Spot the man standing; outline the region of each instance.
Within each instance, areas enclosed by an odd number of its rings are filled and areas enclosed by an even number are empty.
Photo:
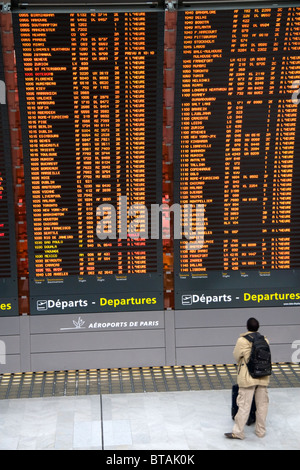
[[[259,322],[254,318],[250,318],[247,323],[248,332],[241,335],[237,341],[233,354],[238,367],[238,374],[237,381],[239,388],[239,393],[237,399],[238,411],[235,417],[235,422],[232,433],[225,433],[225,437],[232,439],[244,439],[244,428],[248,419],[253,398],[255,394],[256,412],[256,419],[255,432],[258,437],[264,437],[266,430],[265,424],[268,410],[268,405],[269,401],[267,388],[270,379],[269,375],[254,378],[250,373],[247,365],[249,361],[252,349],[252,342],[245,336],[255,337],[255,333],[257,333],[259,328]]]

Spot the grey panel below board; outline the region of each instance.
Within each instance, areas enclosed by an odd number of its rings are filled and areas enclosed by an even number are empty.
[[[292,360],[292,356],[295,349],[292,349],[291,345],[290,343],[286,344],[281,343],[283,344],[273,344],[271,350],[272,358],[272,362],[281,363],[287,362],[288,363],[294,362]]]
[[[200,328],[180,329],[176,330],[176,347],[199,346],[222,346],[230,345],[234,346],[240,335],[247,331],[246,329],[234,327],[230,328]],[[298,339],[300,340],[300,326],[293,326],[290,325],[286,326],[267,326],[260,329],[260,333],[267,337],[271,344],[278,343],[289,344]]]
[[[185,329],[177,329],[175,333],[176,337],[176,348],[187,347],[200,347],[204,346],[208,347],[215,346],[226,346],[230,345],[233,347],[237,339],[242,332],[240,328],[189,328]]]
[[[0,335],[2,336],[19,335],[20,333],[20,319],[19,315],[14,317],[0,317]]]
[[[3,346],[5,346],[5,353],[8,354],[20,354],[20,336],[0,336],[0,342],[1,340]],[[1,335],[1,331],[0,333]]]
[[[259,331],[267,337],[271,344],[292,344],[296,340],[300,340],[300,324],[298,325],[280,325],[272,326],[274,325],[269,325],[262,327]]]
[[[49,370],[47,371],[88,369],[132,367],[165,366],[165,348],[150,349],[144,349],[136,350],[136,349],[101,351],[86,351],[63,353],[58,353],[32,354],[31,367],[33,373],[34,372]]]
[[[32,354],[37,353],[70,352],[90,351],[95,352],[105,350],[135,349],[138,353],[139,349],[148,348],[165,347],[164,330],[137,330],[135,331],[92,331],[79,334],[75,333],[71,334],[43,334],[31,336],[31,350]]]
[[[189,365],[197,365],[220,364],[234,364],[233,353],[233,346],[215,346],[207,347],[203,347],[194,347],[176,348],[176,365],[180,366]]]
[[[3,365],[0,361],[0,374],[18,373],[23,372],[25,371],[21,370],[20,359],[20,355],[19,355],[13,354],[15,355],[7,355],[6,358],[5,362]]]
[[[234,364],[235,362],[233,355],[233,346],[214,346],[208,347],[202,346],[204,347],[194,347],[176,348],[176,355],[177,365],[198,365],[221,364]],[[295,350],[291,348],[291,344],[273,344],[271,349],[272,355],[272,362],[292,362],[292,355]]]
[[[240,327],[245,328],[248,318],[253,317],[257,318],[261,325],[300,325],[300,307],[267,307],[265,308],[250,308],[244,309],[240,308],[232,309],[213,309],[191,310],[175,310],[175,328],[189,328],[222,327]]]

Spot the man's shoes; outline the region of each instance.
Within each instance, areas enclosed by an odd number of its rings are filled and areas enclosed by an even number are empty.
[[[239,437],[232,433],[226,433],[224,434],[226,438],[233,439],[240,439]]]

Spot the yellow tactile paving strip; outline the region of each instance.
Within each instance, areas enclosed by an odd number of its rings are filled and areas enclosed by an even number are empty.
[[[210,365],[150,367],[106,369],[74,370],[64,371],[6,374],[0,375],[0,399],[32,398],[37,397],[85,395],[127,393],[160,392],[195,390],[224,389],[230,389],[236,380],[236,366],[232,364],[224,365]],[[300,387],[300,365],[289,363],[275,363],[273,367],[273,371],[270,382],[270,388]]]

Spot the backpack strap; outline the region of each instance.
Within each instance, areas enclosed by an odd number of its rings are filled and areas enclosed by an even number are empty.
[[[254,342],[257,337],[257,339],[263,336],[259,334],[261,333],[255,332],[251,333],[253,334],[248,334],[243,337],[245,338],[252,343]]]
[[[243,337],[249,341],[249,342],[253,343],[254,341],[254,337],[250,334],[248,334]]]

